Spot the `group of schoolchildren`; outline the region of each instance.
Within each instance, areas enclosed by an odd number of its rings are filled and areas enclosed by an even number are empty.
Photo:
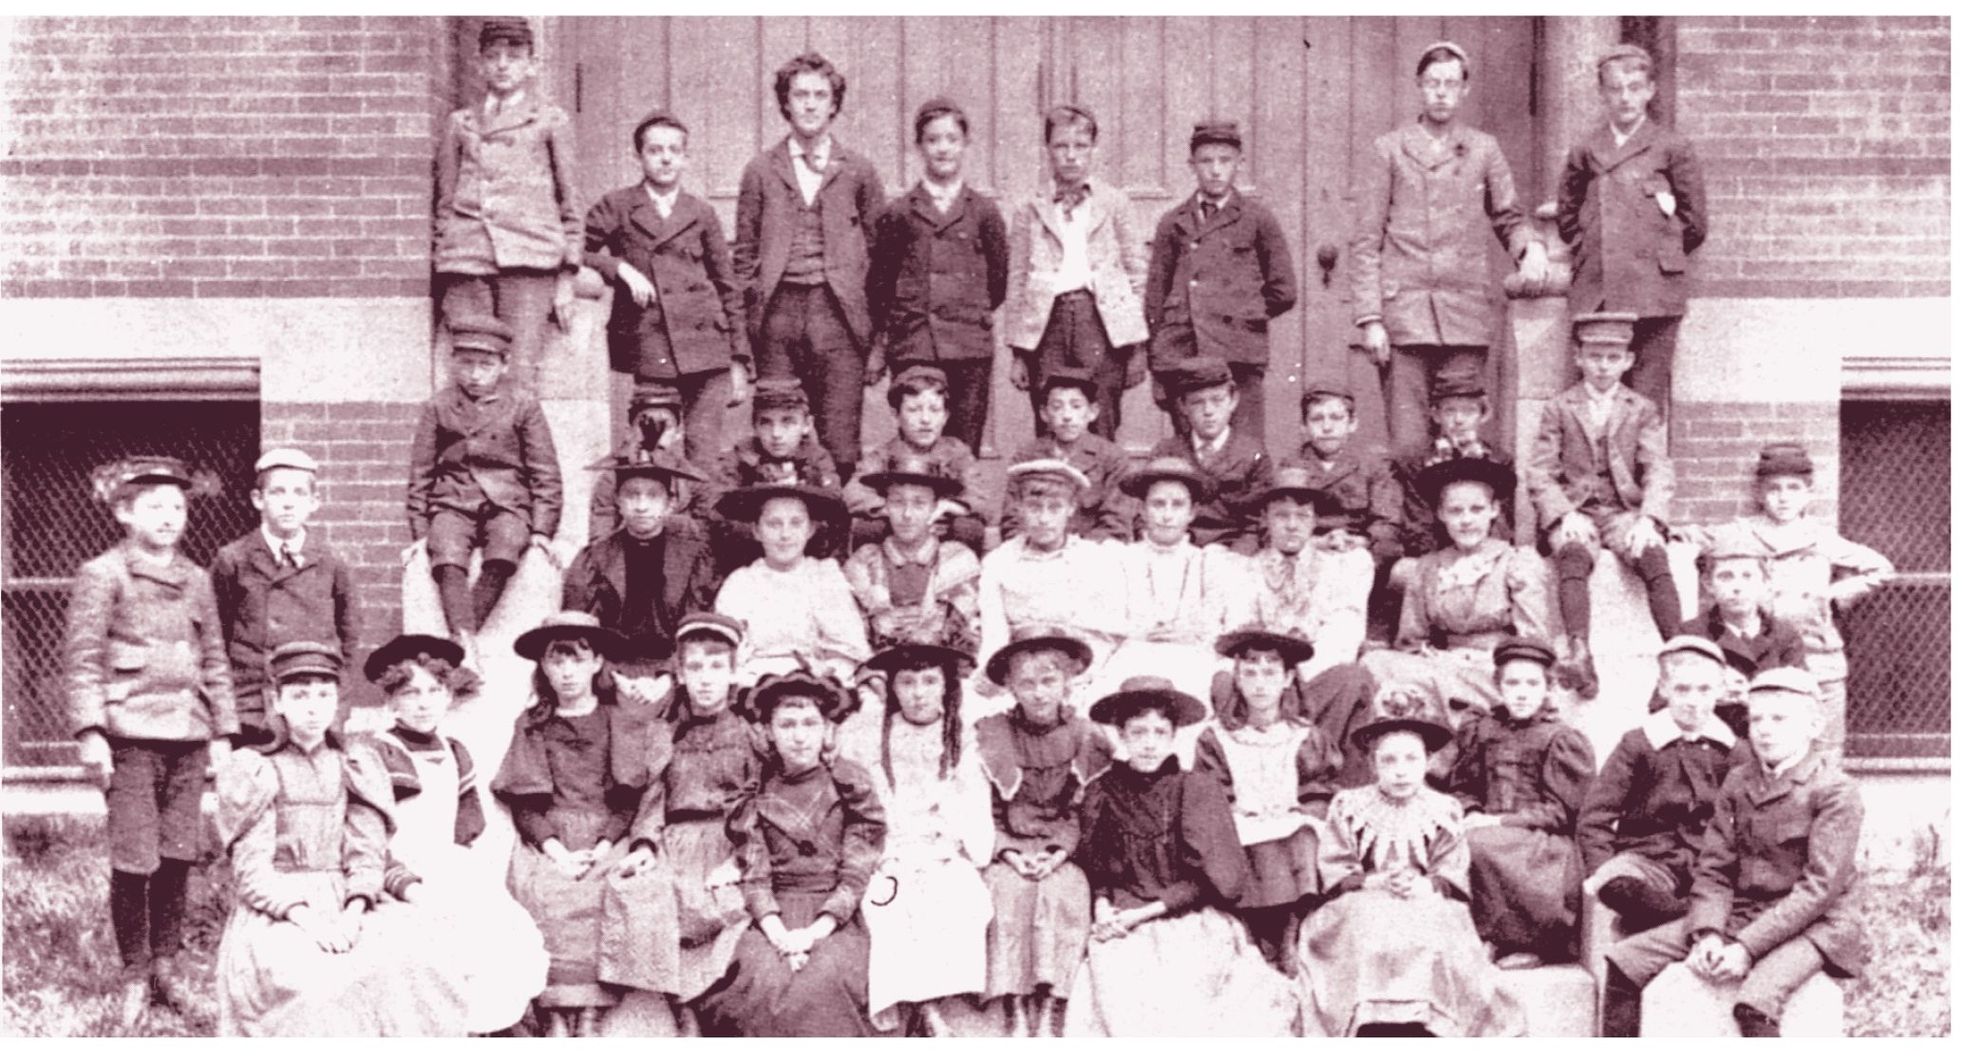
[[[107,776],[111,903],[130,1027],[153,1005],[206,1014],[177,957],[206,769],[218,760],[218,828],[238,888],[219,954],[217,1028],[228,1034],[599,1034],[631,999],[702,1035],[1522,1034],[1525,1018],[1499,971],[1574,959],[1585,891],[1619,918],[1602,991],[1605,1034],[1635,1035],[1643,985],[1673,961],[1736,989],[1740,1031],[1777,1034],[1786,997],[1817,971],[1853,976],[1864,958],[1851,895],[1861,802],[1838,765],[1846,667],[1832,613],[1888,575],[1888,561],[1805,518],[1814,468],[1799,446],[1768,445],[1757,468],[1762,513],[1717,530],[1675,529],[1702,546],[1710,610],[1685,623],[1664,551],[1671,473],[1659,403],[1620,382],[1633,363],[1666,381],[1685,255],[1703,238],[1702,195],[1685,142],[1648,120],[1649,57],[1624,45],[1600,66],[1611,123],[1571,156],[1561,189],[1563,235],[1577,244],[1577,384],[1551,402],[1524,468],[1541,552],[1510,544],[1514,466],[1485,440],[1486,224],[1534,274],[1547,268],[1494,140],[1453,120],[1471,64],[1450,42],[1424,51],[1421,120],[1378,141],[1355,246],[1361,347],[1388,365],[1396,463],[1354,449],[1356,400],[1340,383],[1308,388],[1301,455],[1272,464],[1262,440],[1267,323],[1296,301],[1289,249],[1270,211],[1233,187],[1243,141],[1232,122],[1200,123],[1190,145],[1199,188],[1145,239],[1121,190],[1091,176],[1098,122],[1077,105],[1045,116],[1053,188],[1004,216],[961,179],[968,118],[946,99],[923,105],[914,125],[926,176],[890,204],[869,162],[830,137],[846,82],[822,56],[799,55],[775,79],[790,134],[744,169],[733,245],[703,202],[680,190],[688,128],[658,112],[632,132],[646,181],[572,210],[564,114],[527,90],[537,60],[523,19],[489,19],[480,38],[487,100],[451,116],[440,161],[437,255],[454,382],[428,403],[415,433],[407,504],[451,634],[394,637],[362,665],[392,709],[384,733],[344,735],[338,691],[361,641],[346,568],[310,528],[320,467],[288,447],[260,458],[252,498],[264,521],[201,571],[177,552],[190,477],[170,458],[127,458],[97,476],[127,539],[80,570],[68,629],[70,697],[84,762]],[[611,283],[610,361],[636,378],[630,439],[600,464],[593,540],[564,566],[563,601],[512,646],[537,666],[508,750],[489,777],[443,723],[479,694],[477,636],[528,548],[559,549],[560,467],[531,384],[545,371],[543,332],[582,264]],[[1663,645],[1652,713],[1604,761],[1560,715],[1557,685],[1593,696],[1587,577],[1604,545],[1642,575]],[[1014,456],[999,504],[974,479],[998,310],[1041,428]],[[1136,465],[1111,441],[1124,392],[1149,375],[1176,431]],[[482,791],[509,813],[518,839],[503,882],[472,857],[487,820]],[[897,436],[860,452],[860,393],[889,370]],[[722,409],[747,398],[756,431],[733,444],[719,437]],[[1373,598],[1397,600],[1396,621],[1374,636]]]

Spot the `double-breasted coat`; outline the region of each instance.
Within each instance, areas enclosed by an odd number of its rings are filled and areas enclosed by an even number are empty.
[[[993,355],[993,312],[1006,298],[1009,270],[1007,226],[995,202],[964,185],[945,215],[936,209],[928,191],[918,184],[908,194],[886,205],[875,221],[867,291],[870,313],[885,342],[888,361],[893,364],[992,359]]]
[[[308,529],[298,557],[298,568],[285,568],[270,548],[263,529],[257,528],[220,549],[210,572],[234,684],[235,699],[242,714],[255,714],[263,708],[266,658],[274,648],[289,641],[313,641],[338,645],[346,665],[358,659],[359,631],[348,566],[326,546],[317,527]]]
[[[485,502],[510,511],[524,519],[532,533],[550,537],[557,531],[562,502],[560,469],[549,427],[537,400],[502,387],[475,401],[455,386],[445,388],[425,404],[415,433],[407,491],[407,505],[412,538],[425,538],[434,512],[447,507],[476,516]]]
[[[1076,208],[1087,212],[1085,236],[1091,275],[1090,289],[1109,342],[1116,348],[1142,343],[1149,339],[1142,299],[1148,264],[1145,244],[1126,193],[1102,180],[1093,180],[1085,200]],[[1010,347],[1026,351],[1038,348],[1057,296],[1064,251],[1062,209],[1047,189],[1019,203],[1009,219],[1010,275],[1004,321],[1005,339]]]
[[[1487,231],[1498,237],[1516,259],[1539,240],[1528,223],[1509,168],[1495,137],[1459,124],[1437,141],[1415,122],[1377,138],[1371,159],[1363,161],[1350,273],[1357,325],[1381,320],[1393,345],[1487,346],[1498,320],[1499,294],[1488,260]]]
[[[592,542],[579,553],[564,574],[561,608],[593,614],[604,625],[628,638],[630,654],[637,659],[664,660],[671,656],[682,615],[709,609],[717,586],[714,563],[707,538],[693,521],[671,518],[660,536],[660,581],[653,601],[645,604],[629,601],[627,550],[635,547],[624,528]]]
[[[804,203],[786,140],[781,140],[747,163],[740,178],[732,256],[737,285],[743,297],[747,330],[754,348],[761,334],[764,312],[789,263]],[[855,340],[864,348],[874,332],[865,292],[874,222],[884,203],[884,189],[870,160],[832,139],[824,175],[812,206],[820,214],[825,276]]]
[[[1663,523],[1668,516],[1675,479],[1667,449],[1665,422],[1656,405],[1619,382],[1609,415],[1600,431],[1591,420],[1587,384],[1576,384],[1552,398],[1544,412],[1524,473],[1540,527],[1547,528],[1573,510],[1589,511],[1592,503],[1614,510],[1634,511]]]
[[[1373,556],[1387,561],[1401,556],[1402,495],[1389,461],[1380,453],[1347,449],[1326,462],[1307,442],[1301,449],[1298,464],[1309,471],[1312,485],[1334,499],[1338,506],[1329,512],[1317,512],[1317,532],[1341,529],[1367,537]]]
[[[1209,219],[1201,221],[1198,191],[1160,219],[1152,241],[1143,307],[1153,338],[1149,351],[1150,368],[1164,371],[1191,357],[1218,357],[1231,363],[1266,365],[1269,359],[1268,322],[1295,307],[1297,278],[1286,238],[1272,211],[1264,204],[1232,189],[1225,203]]]
[[[1560,180],[1556,220],[1561,238],[1573,248],[1574,274],[1569,293],[1570,311],[1584,313],[1605,310],[1636,313],[1640,317],[1671,317],[1684,315],[1689,288],[1686,258],[1704,242],[1707,229],[1707,203],[1701,171],[1687,138],[1647,118],[1619,148],[1607,123],[1569,151]],[[1675,200],[1673,213],[1666,214],[1655,197],[1666,192]]]
[[[1836,974],[1858,975],[1868,956],[1856,896],[1852,890],[1858,875],[1856,859],[1864,808],[1856,784],[1815,750],[1782,775],[1775,776],[1755,758],[1731,771],[1721,788],[1713,820],[1698,857],[1686,930],[1693,935],[1710,928],[1742,944],[1756,961],[1787,941],[1803,935],[1818,948]]]
[[[1196,453],[1191,434],[1176,435],[1159,441],[1147,459],[1176,455],[1192,463],[1210,478],[1214,497],[1196,506],[1190,532],[1195,546],[1219,544],[1243,555],[1253,555],[1259,548],[1262,493],[1272,481],[1272,465],[1261,442],[1243,432],[1231,432],[1225,442],[1215,451],[1203,457]]]
[[[126,544],[114,547],[80,566],[69,605],[65,667],[72,734],[94,730],[119,740],[204,741],[238,732],[238,726],[216,602],[208,574],[179,554],[163,565],[147,559]]]
[[[481,106],[458,109],[448,117],[436,161],[435,245],[432,266],[435,272],[485,276],[512,269],[550,270],[573,269],[581,265],[581,220],[576,201],[570,118],[558,107],[527,93],[490,119]]]
[[[583,263],[601,273],[614,289],[607,333],[611,369],[649,379],[672,379],[727,369],[732,360],[749,362],[748,344],[739,342],[734,326],[742,320],[743,302],[734,277],[728,245],[713,209],[704,200],[680,191],[667,218],[662,217],[644,184],[638,184],[605,194],[586,214]],[[638,306],[618,278],[620,265],[628,264],[650,280],[657,294],[647,307]]]

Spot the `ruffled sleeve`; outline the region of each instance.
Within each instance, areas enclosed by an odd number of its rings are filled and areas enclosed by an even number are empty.
[[[1435,830],[1428,842],[1428,870],[1431,879],[1440,892],[1450,898],[1465,900],[1470,897],[1470,853],[1466,844],[1457,804],[1443,794],[1427,793],[1421,795],[1435,798],[1448,805],[1445,816],[1449,821]]]
[[[307,893],[273,867],[278,838],[277,816],[274,810],[281,786],[275,768],[261,753],[247,748],[232,755],[218,777],[216,820],[220,839],[229,854],[238,902],[278,920],[306,901]]]
[[[419,879],[401,864],[393,861],[388,843],[393,827],[394,801],[386,767],[373,741],[351,743],[344,753],[347,804],[343,848],[343,868],[349,898],[365,897],[372,907],[384,890],[397,895]]]
[[[1220,907],[1231,908],[1239,901],[1250,874],[1246,853],[1239,843],[1228,799],[1222,788],[1209,777],[1190,775],[1183,779],[1179,833],[1179,858],[1183,870],[1182,881],[1161,892],[1170,914],[1199,904],[1204,896]]]

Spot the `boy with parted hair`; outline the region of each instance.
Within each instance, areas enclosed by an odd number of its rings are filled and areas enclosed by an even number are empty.
[[[1217,357],[1229,364],[1240,398],[1233,425],[1259,442],[1265,439],[1264,384],[1269,358],[1268,323],[1293,308],[1296,300],[1296,276],[1287,241],[1271,209],[1234,187],[1244,148],[1241,131],[1234,121],[1211,120],[1195,123],[1189,142],[1190,164],[1198,184],[1193,195],[1162,217],[1154,234],[1146,284],[1145,315],[1153,334],[1148,354],[1158,403],[1172,416],[1176,435],[1187,430],[1186,420],[1168,389],[1171,373],[1195,357]]]
[[[252,503],[261,515],[261,526],[219,549],[210,573],[230,663],[240,730],[235,739],[240,746],[264,744],[274,736],[265,709],[267,654],[280,643],[305,640],[339,646],[344,662],[355,658],[359,643],[358,617],[348,567],[308,525],[320,503],[317,491],[318,464],[311,456],[293,447],[269,449],[256,463]]]
[[[1094,376],[1099,417],[1092,430],[1114,439],[1121,418],[1123,393],[1143,380],[1145,368],[1132,349],[1149,338],[1141,298],[1147,273],[1146,242],[1132,213],[1129,196],[1119,187],[1090,177],[1098,143],[1098,121],[1087,107],[1063,103],[1045,114],[1044,133],[1051,187],[1020,204],[1009,218],[1010,276],[1004,315],[1005,340],[1015,354],[1010,367],[1011,385],[1031,393],[1032,412],[1041,420],[1039,387],[1058,368],[1084,369]]]
[[[1598,84],[1608,121],[1569,151],[1559,182],[1556,221],[1561,238],[1574,248],[1574,274],[1568,295],[1571,314],[1621,310],[1636,314],[1629,385],[1661,408],[1669,408],[1671,385],[1671,364],[1691,285],[1687,258],[1703,244],[1707,230],[1706,199],[1701,170],[1685,137],[1648,116],[1648,106],[1656,91],[1650,54],[1635,44],[1616,45],[1597,62]]]
[[[633,131],[632,147],[644,178],[636,184],[607,193],[586,212],[583,262],[608,281],[613,290],[607,333],[610,368],[633,376],[637,387],[663,383],[680,393],[685,424],[684,451],[691,460],[701,462],[722,450],[727,407],[745,400],[754,374],[749,347],[740,334],[743,306],[720,221],[708,203],[682,190],[680,181],[688,163],[689,129],[668,111],[657,110],[642,118]]]
[[[122,964],[120,1027],[130,1035],[139,1031],[153,999],[189,1017],[207,1012],[179,962],[189,871],[203,849],[200,808],[208,763],[224,764],[228,738],[238,731],[224,638],[210,578],[178,551],[186,520],[186,491],[193,483],[181,461],[145,456],[115,461],[94,471],[94,489],[125,529],[125,540],[80,567],[69,603],[64,650],[69,715],[83,767],[106,789],[110,918]]]
[[[795,376],[811,400],[818,438],[847,480],[859,459],[861,395],[874,326],[867,303],[869,248],[884,199],[882,184],[869,159],[837,142],[830,130],[844,103],[847,81],[824,55],[807,51],[786,62],[774,74],[773,87],[779,110],[790,127],[787,136],[746,164],[739,185],[732,255],[737,285],[743,296],[747,330],[760,376]]]

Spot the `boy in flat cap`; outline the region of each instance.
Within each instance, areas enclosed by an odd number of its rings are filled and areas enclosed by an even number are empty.
[[[178,551],[186,520],[186,490],[193,484],[182,463],[174,458],[143,456],[110,463],[94,471],[95,491],[125,529],[124,541],[79,567],[70,600],[64,646],[68,707],[82,765],[105,790],[110,862],[109,913],[122,965],[120,1026],[127,1034],[139,1031],[153,999],[194,1019],[206,1011],[179,964],[188,875],[202,848],[200,806],[208,762],[224,763],[228,738],[238,730],[224,640],[210,578]]]
[[[407,508],[412,538],[424,540],[444,615],[455,639],[474,651],[475,634],[495,608],[529,545],[545,549],[556,564],[563,563],[554,540],[562,507],[561,477],[551,431],[537,399],[506,384],[510,331],[498,319],[469,317],[452,320],[451,384],[424,404],[414,438],[407,489]],[[474,589],[468,575],[472,551],[481,548],[483,563]]]
[[[1585,700],[1596,696],[1597,680],[1589,645],[1591,626],[1589,579],[1601,550],[1607,547],[1638,573],[1644,583],[1652,620],[1661,638],[1674,636],[1685,620],[1665,546],[1666,524],[1674,483],[1663,415],[1656,405],[1619,381],[1631,364],[1630,343],[1635,316],[1628,313],[1596,313],[1575,316],[1576,362],[1584,378],[1547,403],[1524,473],[1539,525],[1542,551],[1552,557],[1557,577],[1557,601],[1567,636],[1560,673]]]
[[[867,296],[877,335],[869,376],[878,376],[882,361],[898,373],[911,365],[928,364],[942,371],[947,379],[948,433],[978,452],[988,412],[994,355],[993,312],[1006,298],[1009,271],[1007,227],[995,202],[965,184],[961,167],[969,142],[969,118],[960,106],[943,96],[923,102],[914,117],[915,140],[925,168],[920,182],[905,195],[887,204],[875,221]]]
[[[1045,459],[1065,461],[1085,476],[1089,486],[1079,494],[1077,508],[1068,522],[1070,532],[1090,541],[1127,541],[1131,537],[1131,507],[1119,488],[1119,480],[1129,469],[1131,461],[1124,449],[1107,437],[1088,430],[1099,414],[1096,380],[1088,370],[1063,368],[1051,372],[1037,387],[1040,431],[1014,451],[1010,465]],[[1013,538],[1020,528],[1015,498],[1006,496],[999,510],[1002,540]]]
[[[1755,470],[1756,499],[1761,509],[1732,525],[1768,550],[1773,615],[1792,624],[1800,632],[1808,670],[1820,683],[1824,709],[1823,747],[1839,752],[1846,740],[1848,666],[1843,637],[1835,621],[1835,612],[1847,609],[1886,582],[1896,569],[1892,562],[1878,551],[1847,539],[1826,523],[1808,516],[1814,493],[1815,467],[1806,449],[1798,443],[1773,443],[1762,449]]]
[[[849,479],[860,453],[861,396],[874,325],[866,302],[873,224],[885,202],[882,184],[870,160],[840,144],[831,131],[846,94],[847,80],[823,55],[808,51],[789,60],[775,72],[773,85],[779,110],[790,127],[787,136],[747,163],[740,179],[732,251],[738,287],[745,299],[747,332],[762,376],[796,376],[815,407],[817,436],[845,478]]]
[[[841,476],[830,452],[818,441],[806,392],[797,380],[789,376],[771,376],[758,380],[752,392],[752,431],[727,450],[711,468],[708,480],[700,493],[702,510],[707,513],[719,573],[727,574],[760,556],[754,537],[747,529],[716,514],[719,501],[730,491],[761,484],[800,484],[839,491],[842,487]],[[819,550],[822,555],[843,557],[847,536],[827,528]]]
[[[1669,408],[1672,358],[1689,291],[1688,256],[1703,243],[1707,229],[1707,203],[1701,171],[1687,139],[1649,116],[1647,107],[1656,92],[1651,55],[1640,46],[1619,43],[1597,61],[1598,88],[1609,120],[1568,152],[1559,184],[1556,218],[1559,234],[1573,248],[1574,274],[1568,295],[1571,314],[1624,310],[1638,315],[1631,345],[1636,359],[1627,382],[1661,409]]]
[[[264,710],[266,653],[284,641],[311,641],[338,645],[344,661],[353,659],[359,644],[358,620],[348,567],[308,525],[320,503],[317,488],[318,464],[302,450],[284,447],[267,451],[256,463],[252,505],[261,513],[261,526],[220,549],[210,572],[230,662],[240,729],[235,739],[239,745],[260,745],[274,737]]]
[[[1195,545],[1206,546],[1218,543],[1241,555],[1252,555],[1259,547],[1259,494],[1269,485],[1271,467],[1263,438],[1254,432],[1236,429],[1232,419],[1241,397],[1229,365],[1217,357],[1204,357],[1188,361],[1170,377],[1171,397],[1182,410],[1189,430],[1161,440],[1152,450],[1149,458],[1176,457],[1187,460],[1208,477],[1212,496],[1196,508],[1192,529]]]
[[[1619,916],[1618,928],[1625,934],[1641,932],[1684,915],[1688,909],[1693,865],[1710,823],[1719,789],[1732,766],[1747,754],[1732,731],[1718,719],[1715,710],[1725,683],[1726,655],[1716,643],[1693,634],[1671,638],[1658,653],[1657,697],[1662,706],[1617,742],[1586,792],[1576,820],[1576,839],[1582,856],[1585,893],[1594,895]]]
[[[1843,979],[1860,974],[1868,952],[1858,911],[1856,853],[1864,814],[1860,791],[1815,742],[1823,727],[1818,685],[1805,670],[1778,667],[1756,675],[1748,692],[1751,757],[1728,774],[1716,797],[1712,825],[1695,863],[1689,913],[1683,918],[1618,943],[1609,950],[1603,1000],[1603,1035],[1632,1037],[1641,1031],[1641,989],[1674,961],[1684,961],[1693,974],[1714,986],[1737,982],[1733,1015],[1742,1036],[1778,1036],[1789,996],[1819,970]]]
[[[539,391],[548,316],[556,317],[563,332],[569,329],[574,277],[581,264],[581,223],[571,166],[575,155],[570,119],[564,111],[536,95],[532,87],[539,68],[533,32],[523,17],[487,17],[480,27],[478,69],[487,94],[481,104],[454,111],[447,120],[437,155],[434,260],[444,321],[467,316],[495,316],[509,327],[517,385],[536,395]]]
[[[1433,384],[1442,371],[1483,373],[1499,304],[1481,229],[1489,228],[1519,262],[1522,278],[1537,283],[1546,273],[1546,252],[1519,202],[1511,172],[1495,137],[1457,122],[1457,112],[1469,89],[1471,70],[1466,51],[1450,41],[1426,47],[1416,67],[1422,107],[1417,121],[1376,139],[1373,159],[1363,164],[1353,251],[1352,291],[1363,345],[1379,365],[1390,364],[1386,398],[1390,442],[1394,453],[1419,444],[1426,436],[1425,413]]]
[[[750,349],[737,330],[742,320],[742,303],[720,222],[708,203],[682,190],[680,180],[688,164],[689,128],[671,113],[657,109],[634,127],[632,146],[644,178],[636,184],[607,193],[586,213],[584,263],[606,278],[614,290],[607,332],[610,367],[633,376],[637,386],[659,382],[675,388],[681,395],[685,420],[684,445],[687,457],[700,463],[723,449],[727,408],[746,399],[752,375]]]
[[[1098,141],[1098,122],[1089,109],[1077,104],[1062,104],[1045,114],[1044,131],[1050,187],[1021,202],[1009,218],[1010,275],[1004,319],[1005,339],[1015,355],[1010,367],[1011,386],[1031,392],[1032,411],[1041,418],[1040,400],[1035,390],[1051,372],[1064,367],[1089,370],[1096,381],[1099,416],[1092,429],[1111,440],[1121,421],[1123,392],[1144,380],[1145,368],[1133,350],[1149,338],[1141,300],[1148,267],[1142,237],[1127,196],[1116,184],[1089,179]]]
[[[1221,358],[1229,365],[1241,399],[1234,412],[1234,426],[1259,443],[1265,440],[1264,381],[1269,358],[1268,322],[1294,308],[1297,279],[1286,239],[1271,209],[1234,188],[1244,145],[1236,122],[1211,119],[1195,124],[1190,140],[1190,164],[1198,184],[1193,196],[1161,217],[1153,238],[1144,298],[1146,320],[1152,332],[1149,359],[1159,405],[1171,415],[1176,435],[1189,430],[1184,416],[1172,398],[1170,378],[1182,363],[1197,357]]]
[[[985,526],[977,511],[979,494],[975,486],[977,467],[975,455],[966,442],[943,431],[949,423],[950,387],[948,374],[938,365],[915,363],[897,372],[886,394],[897,425],[894,437],[868,453],[862,465],[860,478],[846,486],[844,497],[853,514],[852,541],[853,547],[885,536],[884,490],[869,486],[868,475],[891,470],[900,462],[924,461],[959,484],[955,491],[943,495],[935,507],[935,525],[942,537],[951,537],[978,553],[983,549]]]
[[[619,672],[647,679],[670,663],[679,622],[687,614],[707,609],[717,587],[709,540],[695,521],[672,518],[679,486],[700,477],[685,461],[662,451],[629,446],[592,467],[610,472],[620,528],[588,544],[565,570],[561,609],[591,614],[626,640],[626,654],[613,662]],[[631,691],[646,699],[647,689]]]

